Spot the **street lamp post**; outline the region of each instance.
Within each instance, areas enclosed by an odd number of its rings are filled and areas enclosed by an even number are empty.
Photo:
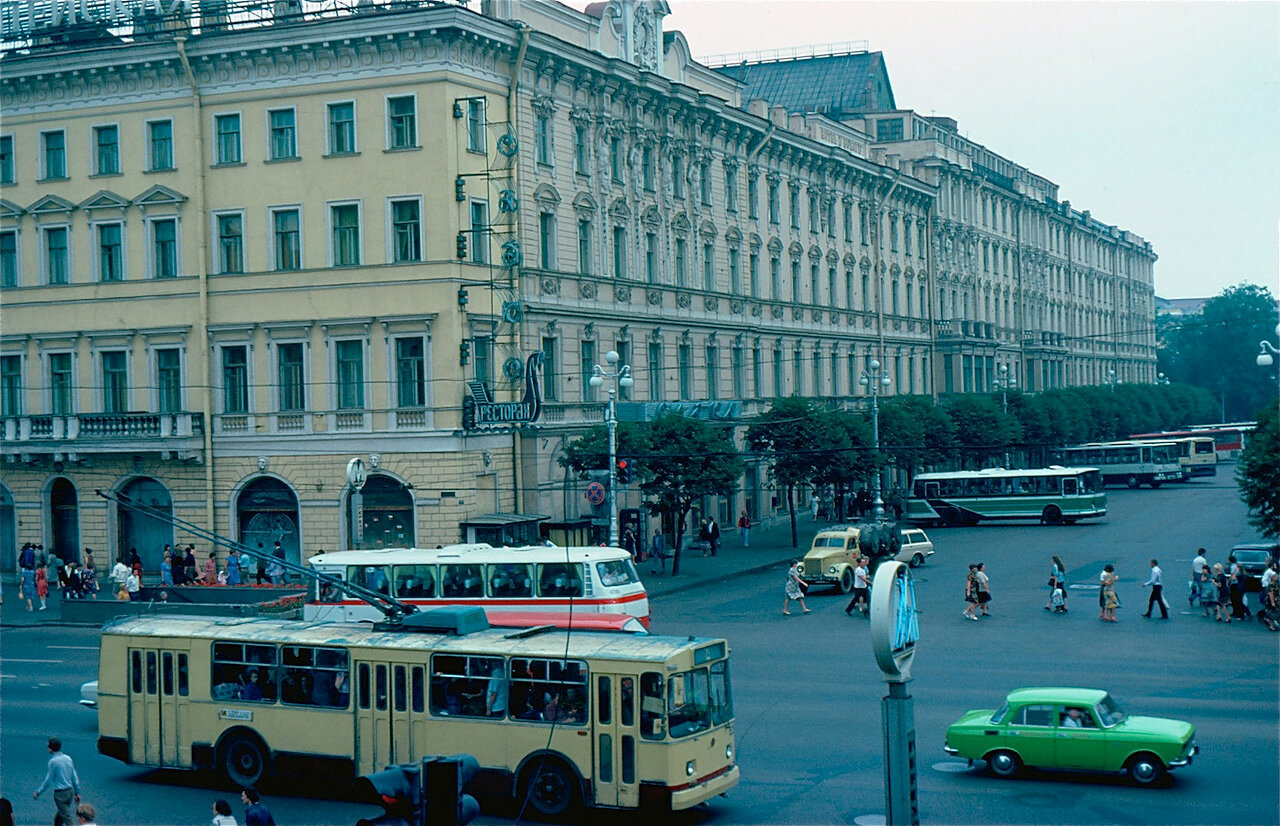
[[[608,399],[606,411],[606,423],[608,434],[609,468],[609,483],[607,492],[609,513],[609,545],[617,547],[619,542],[619,529],[616,491],[617,483],[616,430],[617,424],[615,402],[619,387],[630,388],[634,383],[629,365],[619,365],[620,357],[616,351],[610,349],[605,355],[606,367],[593,364],[593,374],[589,381],[590,387],[599,388],[608,381]]]
[[[1110,388],[1113,393],[1117,382],[1116,372],[1113,368],[1109,368],[1106,375],[1105,382]]]
[[[1004,413],[1007,414],[1007,393],[1010,388],[1016,388],[1017,384],[1016,375],[1010,374],[1008,366],[1001,364],[998,369],[998,374],[995,382],[1001,391],[1002,395],[1002,408]],[[1010,454],[1006,449],[1004,465],[1007,469],[1010,465]]]
[[[1262,340],[1259,345],[1260,351],[1256,359],[1256,364],[1260,367],[1267,368],[1273,366],[1275,356],[1280,356],[1280,351],[1267,340]],[[1280,337],[1280,325],[1277,325],[1276,331],[1279,339]]]
[[[1170,381],[1164,373],[1160,372],[1156,377],[1155,384],[1159,386],[1166,386],[1170,384]]]
[[[882,521],[885,514],[881,491],[880,469],[878,465],[879,457],[878,399],[881,387],[888,388],[891,382],[887,374],[883,373],[881,363],[874,359],[869,362],[868,368],[862,371],[859,382],[863,387],[869,390],[872,401],[873,446],[876,465],[874,480],[874,492],[873,513],[877,522]]]

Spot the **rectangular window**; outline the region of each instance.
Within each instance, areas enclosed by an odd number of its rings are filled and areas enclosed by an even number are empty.
[[[279,343],[276,348],[277,358],[277,404],[280,412],[293,412],[305,410],[304,360],[304,344],[300,342]]]
[[[646,233],[645,240],[645,264],[646,278],[649,283],[657,283],[658,277],[657,246],[657,237],[655,233]]]
[[[815,304],[819,303],[821,298],[820,294],[819,277],[820,269],[818,263],[813,263],[810,269],[810,288],[809,299],[810,303]]]
[[[814,381],[814,386],[813,391],[815,396],[820,396],[824,395],[824,379],[822,370],[823,366],[821,356],[819,352],[815,350],[812,356],[812,362]]]
[[[804,395],[805,391],[803,380],[804,375],[803,368],[803,352],[798,349],[793,352],[793,368],[792,372],[794,384],[794,393],[798,395]]]
[[[585,340],[581,342],[580,357],[580,374],[583,402],[596,401],[596,389],[590,385],[590,380],[594,374],[593,370],[595,363],[595,341]]]
[[[236,164],[242,162],[241,116],[237,113],[218,115],[214,118],[215,130],[215,164]]]
[[[581,218],[578,221],[578,274],[587,274],[591,273],[592,225],[591,219]]]
[[[223,413],[233,415],[247,414],[249,409],[249,396],[247,346],[240,345],[222,347],[222,355]]]
[[[588,145],[588,131],[586,125],[576,124],[574,128],[574,172],[585,176],[589,174]]]
[[[862,308],[864,312],[871,312],[871,292],[868,274],[863,274],[861,278]]]
[[[854,310],[854,274],[853,270],[846,270],[845,277],[845,296],[844,307],[850,310]]]
[[[42,167],[42,179],[61,179],[67,177],[66,156],[66,144],[65,133],[61,130],[41,133]]]
[[[347,340],[335,342],[335,371],[337,386],[337,409],[342,410],[364,409],[364,342],[359,340]]]
[[[816,194],[810,194],[808,201],[808,214],[809,232],[816,233],[820,230],[819,223],[819,200]]]
[[[242,273],[244,269],[243,228],[243,217],[240,213],[216,215],[218,269],[218,273]]]
[[[757,346],[752,351],[752,395],[757,398],[761,397],[763,392],[762,377],[762,364],[763,356],[761,348]]]
[[[749,295],[756,298],[760,298],[760,285],[759,281],[760,269],[760,259],[758,253],[753,252],[749,254]]]
[[[828,290],[826,300],[829,307],[834,308],[838,294],[838,286],[837,269],[831,266],[828,270]]]
[[[675,275],[676,285],[682,287],[687,286],[687,243],[685,238],[677,238],[675,241]]]
[[[96,224],[98,251],[98,276],[100,281],[106,282],[123,280],[124,276],[123,257],[123,228],[121,224]]]
[[[846,201],[843,205],[843,234],[845,242],[852,242],[852,221],[853,205],[851,201]]]
[[[558,340],[553,337],[543,337],[542,342],[542,352],[543,356],[542,377],[544,398],[548,401],[558,401],[560,396],[558,385],[559,366],[558,355]]]
[[[14,230],[0,231],[0,287],[5,288],[16,287],[18,283],[18,233]]]
[[[157,278],[173,278],[178,276],[177,231],[177,219],[169,219],[159,219],[151,222],[152,244],[152,264],[153,268],[152,277]]]
[[[274,269],[279,270],[297,270],[301,266],[300,221],[299,211],[295,209],[273,210],[272,216],[274,251]]]
[[[691,344],[680,344],[677,349],[679,396],[679,400],[688,400],[692,398],[692,383]]]
[[[740,267],[740,259],[739,250],[735,249],[730,249],[728,254],[729,256],[729,289],[731,293],[737,294],[741,294],[742,289]]]
[[[718,348],[709,345],[706,349],[706,398],[711,400],[718,399]]]
[[[536,162],[543,165],[550,165],[552,154],[552,124],[550,115],[539,114],[535,122],[535,140]]]
[[[430,710],[433,715],[451,717],[505,718],[509,708],[514,715],[523,719],[567,722],[552,709],[552,716],[543,716],[544,707],[550,706],[548,684],[543,681],[534,686],[522,680],[508,682],[504,660],[500,657],[437,654],[431,657]],[[529,673],[528,661],[513,661],[513,675]],[[582,670],[585,691],[585,666]],[[516,662],[522,663],[518,670],[514,666]]]
[[[0,184],[9,184],[14,183],[15,179],[14,141],[11,135],[0,136]]]
[[[269,160],[283,160],[297,158],[296,114],[294,109],[269,110],[269,129],[270,133]]]
[[[122,351],[109,351],[101,353],[102,380],[103,384],[102,409],[104,413],[124,413],[128,408],[128,390],[126,353]]]
[[[487,152],[486,127],[487,118],[486,113],[486,98],[472,98],[467,101],[466,115],[467,127],[467,147],[469,151],[483,153]]]
[[[776,256],[772,256],[770,260],[771,296],[774,300],[780,300],[782,288],[781,281],[780,258]]]
[[[69,268],[69,230],[65,227],[52,227],[44,229],[45,282],[50,285],[69,284],[70,273]]]
[[[397,406],[401,408],[422,407],[426,405],[425,388],[425,351],[424,340],[420,337],[407,337],[395,339],[396,378],[397,386]]]
[[[555,270],[556,259],[555,250],[555,214],[542,211],[539,216],[539,245],[540,265],[543,270]]]
[[[392,261],[397,263],[421,261],[421,226],[420,203],[416,200],[391,201],[392,239]],[[474,245],[478,251],[479,244]]]
[[[173,126],[170,120],[148,122],[149,171],[159,171],[172,170],[174,165]]]
[[[726,166],[725,171],[725,187],[726,209],[729,212],[737,212],[737,179],[736,168]]]
[[[642,150],[641,156],[642,166],[642,185],[645,190],[651,192],[655,190],[654,179],[654,152],[652,146],[646,144]]]
[[[182,408],[181,351],[177,348],[162,348],[155,351],[156,362],[157,400],[159,412],[166,413],[178,413]]]
[[[735,399],[745,399],[745,350],[740,346],[734,346],[731,351],[732,390]]]
[[[275,678],[278,653],[275,645],[247,644],[223,642],[214,642],[213,649],[210,696],[230,699],[237,702],[252,702],[274,704],[278,695],[277,682]]]
[[[754,174],[748,174],[748,190],[747,197],[749,218],[758,219],[758,175]]]
[[[619,364],[624,365],[631,365],[631,342],[623,339],[616,342],[615,350],[619,356]],[[631,388],[624,386],[620,383],[618,387],[618,398],[626,402],[632,398],[632,392]]]
[[[0,416],[19,416],[22,411],[22,386],[21,377],[22,357],[18,355],[5,355],[0,358]]]
[[[121,170],[120,164],[119,129],[116,125],[94,127],[95,159],[95,175],[110,175],[119,174]]]
[[[662,346],[661,342],[649,342],[648,347],[648,384],[649,400],[658,401],[663,398],[662,388],[663,382],[663,367]]]
[[[473,367],[474,378],[479,381],[490,383],[492,376],[492,338],[485,336],[474,336],[473,341],[473,350],[474,354]]]
[[[779,397],[785,394],[784,377],[784,359],[782,350],[776,347],[773,351],[773,375],[774,395]]]
[[[712,188],[711,169],[711,164],[708,162],[703,162],[700,166],[699,171],[700,193],[700,200],[703,205],[711,206],[711,192]]]
[[[610,140],[610,158],[611,180],[616,183],[622,182],[624,178],[622,141],[619,137],[612,137]]]
[[[328,126],[329,154],[333,155],[352,154],[356,153],[356,135],[355,106],[353,102],[329,103],[327,107],[328,119]]]
[[[709,243],[703,245],[704,290],[712,292],[715,288],[714,257],[714,246]]]
[[[332,241],[332,266],[355,266],[361,263],[359,206],[355,204],[343,204],[330,206]]]
[[[672,193],[675,198],[684,198],[683,158],[681,154],[672,154]]]
[[[904,132],[903,121],[901,118],[883,119],[876,122],[876,140],[880,142],[887,141],[898,141],[903,140]]]
[[[768,219],[771,224],[778,224],[780,220],[780,186],[778,182],[770,180],[768,184]]]
[[[623,279],[627,278],[626,231],[624,227],[614,227],[613,232],[614,258],[614,269],[615,277],[619,279]]]
[[[800,229],[799,185],[794,185],[789,188],[789,207],[790,225],[792,229]]]
[[[793,260],[791,263],[790,284],[790,300],[794,302],[799,302],[801,297],[800,282],[800,275],[801,265],[799,260]]]
[[[488,264],[490,259],[490,237],[487,202],[474,200],[470,204],[470,217],[472,242],[471,249],[471,261],[476,264]]]
[[[50,395],[50,412],[54,415],[71,415],[74,411],[74,388],[73,361],[71,353],[49,353],[48,360]]]
[[[414,96],[395,97],[387,99],[388,130],[387,141],[389,149],[405,149],[417,147],[416,122],[416,100]]]

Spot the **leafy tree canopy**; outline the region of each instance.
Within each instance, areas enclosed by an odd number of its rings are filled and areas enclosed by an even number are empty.
[[[1237,479],[1242,499],[1250,510],[1250,520],[1265,537],[1280,537],[1280,404],[1273,402],[1261,411],[1257,425],[1240,457],[1237,467]]]

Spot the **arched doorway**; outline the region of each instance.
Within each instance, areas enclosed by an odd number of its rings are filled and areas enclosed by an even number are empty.
[[[237,500],[237,521],[240,531],[239,541],[253,550],[260,544],[269,555],[272,551],[275,542],[279,541],[285,552],[286,560],[300,564],[300,540],[297,496],[285,483],[273,477],[263,476],[247,484],[241,491]]]
[[[174,532],[172,523],[164,519],[133,508],[121,506],[117,508],[118,528],[117,558],[132,548],[136,548],[142,561],[144,571],[158,571],[162,558],[164,546],[173,544]],[[160,481],[147,477],[132,479],[120,489],[121,496],[172,517],[172,499],[167,489]]]
[[[50,548],[61,559],[79,559],[80,553],[78,511],[78,494],[73,484],[64,477],[58,477],[49,488],[49,508],[51,533]]]
[[[4,485],[0,483],[0,570],[7,571],[16,571],[17,545],[17,522],[14,501],[12,494]]]
[[[412,497],[403,483],[385,474],[371,474],[361,490],[362,499],[363,529],[362,540],[357,544],[350,504],[351,490],[346,493],[344,510],[349,548],[413,547],[415,543],[415,524]]]

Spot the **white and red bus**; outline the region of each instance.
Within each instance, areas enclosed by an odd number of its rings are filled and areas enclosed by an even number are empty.
[[[1132,435],[1130,439],[1179,439],[1189,437],[1208,437],[1213,438],[1217,461],[1232,461],[1238,458],[1256,426],[1255,422],[1243,422],[1202,425],[1194,425],[1182,430],[1140,434]]]
[[[495,612],[628,614],[649,627],[649,602],[629,552],[618,548],[533,546],[499,548],[475,542],[432,549],[412,548],[344,551],[319,554],[306,560],[313,570],[422,608],[450,605],[473,605]],[[303,619],[328,622],[337,621],[382,620],[382,613],[365,601],[342,593],[340,588],[317,579],[312,581]]]

